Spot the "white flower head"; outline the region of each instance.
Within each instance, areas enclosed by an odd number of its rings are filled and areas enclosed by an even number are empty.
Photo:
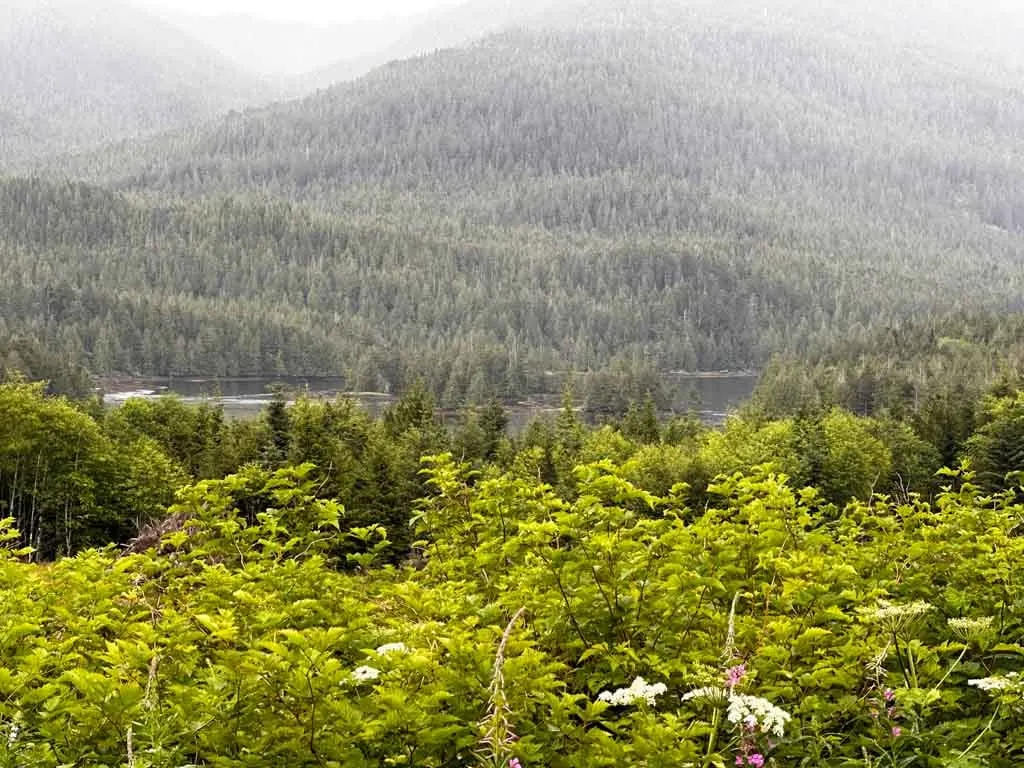
[[[598,700],[606,702],[613,706],[628,706],[643,701],[653,707],[656,697],[665,693],[667,689],[664,683],[657,683],[649,685],[642,677],[637,677],[628,688],[620,688],[613,691],[604,691],[599,694]]]
[[[771,734],[779,738],[783,737],[785,725],[791,720],[790,714],[763,698],[742,694],[731,694],[728,700],[727,719],[734,724],[743,724],[752,728],[760,728],[763,732]]]
[[[895,604],[885,600],[880,600],[877,608],[861,610],[867,620],[881,624],[888,630],[892,632],[898,632],[914,621],[931,611],[934,606],[924,601],[916,601],[905,604]]]
[[[948,626],[960,637],[965,640],[973,640],[985,635],[991,629],[993,622],[993,617],[981,617],[979,618],[955,618],[947,620]]]
[[[706,686],[689,691],[681,696],[681,700],[685,702],[693,700],[707,702],[715,704],[723,704],[727,702],[729,698],[729,691],[723,687]]]
[[[404,642],[394,642],[379,646],[375,651],[377,655],[384,656],[394,653],[404,654],[409,652],[409,649]]]
[[[381,675],[380,670],[369,666],[363,665],[353,670],[351,677],[358,682],[363,682],[377,679]]]
[[[999,692],[1014,687],[1022,682],[1017,672],[1012,672],[1002,676],[996,676],[978,679],[969,679],[967,684],[986,692]]]

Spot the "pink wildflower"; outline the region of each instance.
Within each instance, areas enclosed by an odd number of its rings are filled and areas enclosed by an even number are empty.
[[[509,762],[509,768],[523,768],[518,758],[511,758]]]
[[[745,664],[740,664],[726,670],[726,675],[725,684],[729,689],[733,689],[742,681],[746,674],[746,668]]]
[[[895,690],[887,688],[884,692],[884,697],[886,702],[892,703],[895,698]]]
[[[759,753],[752,753],[747,759],[747,763],[749,766],[753,766],[753,768],[763,768],[765,761],[763,756]]]
[[[893,737],[896,738],[902,735],[902,730],[900,727],[896,726],[894,727],[893,727],[891,732]]]
[[[742,766],[745,764],[745,760],[743,756],[741,755],[737,755],[735,759],[735,765],[738,766]]]

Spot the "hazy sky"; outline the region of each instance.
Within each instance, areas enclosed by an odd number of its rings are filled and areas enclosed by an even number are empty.
[[[345,21],[363,19],[371,19],[412,14],[435,7],[456,5],[460,0],[134,0],[140,4],[195,14],[212,15],[227,13],[244,13],[274,19],[290,19],[310,21]]]

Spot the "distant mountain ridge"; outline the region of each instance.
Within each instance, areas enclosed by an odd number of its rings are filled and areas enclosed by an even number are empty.
[[[672,3],[652,1],[606,5],[606,13],[633,8],[633,16],[612,24],[596,13],[577,19],[555,12],[468,46],[389,64],[356,81],[304,99],[228,118],[212,129],[156,152],[160,159],[128,184],[182,190],[197,186],[222,193],[257,187],[289,197],[320,197],[355,184],[395,184],[453,199],[470,185],[486,196],[532,177],[594,177],[627,171],[649,178],[648,193],[669,179],[748,195],[767,183],[776,197],[817,185],[826,196],[881,202],[884,184],[900,191],[915,217],[915,205],[966,205],[997,227],[1024,219],[1021,196],[1024,169],[1017,151],[1024,136],[1024,94],[995,80],[988,82],[881,41],[864,48],[859,37],[808,36],[806,21],[713,13],[699,18],[646,15],[671,11]],[[923,178],[910,179],[905,163]]]
[[[258,80],[242,74],[215,52],[147,13],[115,0],[91,0],[83,4],[72,0],[6,0],[0,12],[0,116],[4,129],[0,133],[0,166],[18,159],[86,148],[106,142],[183,127],[236,108],[268,100],[269,93]]]
[[[311,74],[342,59],[351,60],[371,55],[393,44],[410,28],[419,23],[421,17],[392,18],[348,23],[322,23],[270,20],[246,13],[239,13],[205,16],[162,13],[168,21],[212,48],[217,49],[237,66],[279,84],[283,90],[299,92]]]
[[[381,65],[448,48],[464,46],[489,35],[518,27],[550,28],[553,24],[572,27],[627,25],[643,18],[648,25],[663,24],[677,25],[709,18],[782,20],[818,33],[825,32],[853,41],[886,38],[894,45],[941,56],[954,52],[964,62],[989,72],[1001,66],[1024,70],[1024,7],[1012,0],[990,0],[980,3],[969,0],[895,0],[868,0],[854,4],[834,0],[811,3],[802,0],[606,0],[469,0],[425,14],[388,45],[347,56],[295,80],[311,90],[354,79]]]
[[[359,77],[386,63],[407,59],[440,50],[462,46],[521,23],[555,7],[565,0],[467,0],[454,6],[438,9],[414,19],[391,44],[354,56],[344,56],[298,80],[306,84],[308,90],[327,87]]]

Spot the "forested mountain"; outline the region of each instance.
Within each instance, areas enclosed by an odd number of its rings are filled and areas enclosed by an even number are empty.
[[[660,2],[641,15],[621,15],[613,28],[599,15],[571,26],[561,12],[542,17],[532,28],[500,34],[476,45],[389,65],[354,83],[264,112],[231,117],[206,135],[186,140],[133,181],[134,185],[193,193],[257,187],[288,196],[324,198],[357,185],[374,192],[413,188],[425,203],[492,222],[575,229],[692,231],[691,198],[723,197],[730,207],[756,204],[776,225],[811,216],[835,233],[862,216],[877,228],[908,230],[942,218],[944,230],[986,224],[1010,230],[1021,228],[1024,166],[1019,150],[1024,100],[1019,90],[906,52],[896,44],[808,35],[806,20],[674,15]]]
[[[0,168],[29,157],[74,150],[124,138],[179,128],[264,99],[264,87],[255,79],[242,74],[216,53],[169,25],[118,0],[5,0],[0,9]]]
[[[739,275],[695,242],[650,238],[629,247],[609,239],[580,239],[554,233],[518,244],[504,230],[482,231],[474,238],[422,229],[395,219],[366,216],[332,217],[306,211],[294,204],[226,201],[155,204],[84,186],[12,181],[0,186],[0,252],[6,256],[0,288],[8,298],[0,312],[6,334],[33,338],[97,373],[130,372],[231,375],[269,373],[346,374],[359,389],[400,389],[415,374],[424,374],[449,403],[464,396],[523,395],[543,384],[536,379],[544,370],[596,366],[615,360],[679,368],[739,367],[784,343],[791,310],[813,300],[764,274]],[[759,292],[773,297],[769,304],[750,301]]]
[[[985,56],[965,57],[943,11],[907,3],[898,19],[880,3],[857,10],[856,25],[839,5],[723,3],[611,0],[585,8],[539,2],[520,6],[514,27],[467,46],[390,64],[352,83],[300,100],[225,118],[209,130],[163,137],[83,158],[59,168],[117,189],[115,195],[75,186],[13,183],[2,188],[6,215],[19,223],[4,235],[13,263],[51,265],[4,276],[24,308],[4,312],[9,327],[60,349],[95,370],[155,373],[342,373],[360,387],[397,388],[418,372],[447,400],[494,393],[523,393],[542,371],[623,366],[647,370],[760,367],[774,353],[820,350],[855,329],[872,332],[915,316],[1024,310],[1024,97],[1014,83],[1018,58],[1000,48],[1022,15],[1008,10]],[[59,285],[73,314],[59,321],[46,298]],[[998,17],[990,4],[963,28]],[[497,12],[507,4],[466,6]]]

